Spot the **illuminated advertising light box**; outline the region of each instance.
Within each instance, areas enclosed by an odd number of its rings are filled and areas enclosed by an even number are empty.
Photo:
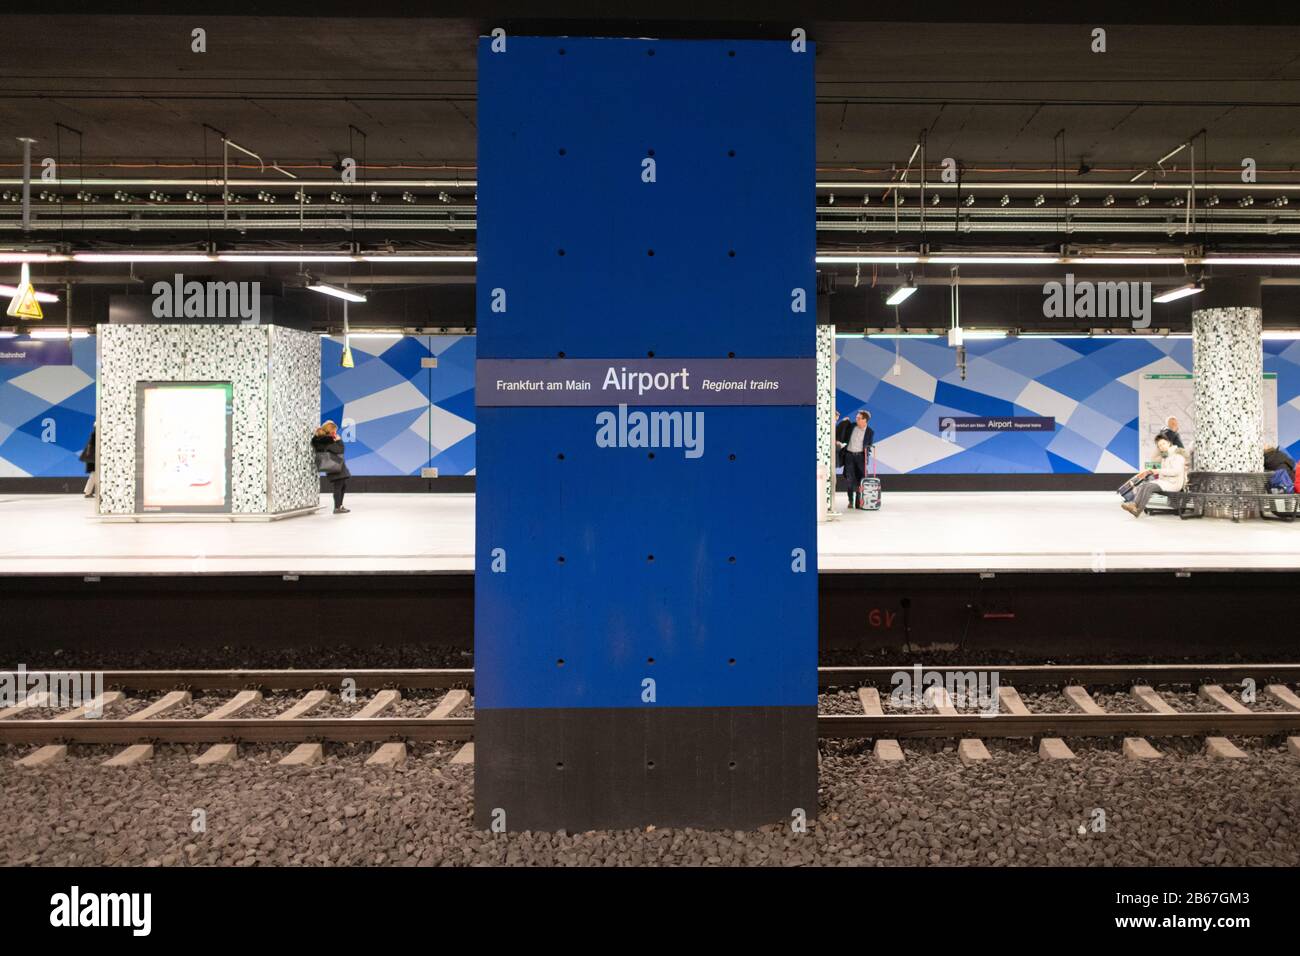
[[[179,512],[231,513],[232,399],[234,390],[230,382],[137,382],[136,510],[140,513]]]

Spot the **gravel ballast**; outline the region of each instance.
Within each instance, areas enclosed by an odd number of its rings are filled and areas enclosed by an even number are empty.
[[[753,833],[660,829],[571,834],[477,832],[472,826],[473,767],[450,764],[459,743],[411,745],[407,763],[394,771],[364,766],[373,745],[329,746],[324,765],[290,770],[274,765],[288,747],[244,747],[236,764],[197,769],[187,762],[197,748],[160,747],[154,760],[138,768],[110,770],[98,766],[116,747],[74,747],[67,761],[43,771],[20,772],[10,762],[28,748],[6,747],[0,785],[0,863],[47,865],[494,865],[630,865],[657,864],[766,865],[1300,865],[1300,762],[1277,740],[1255,742],[1247,760],[1215,761],[1202,755],[1203,742],[1152,741],[1167,754],[1159,761],[1126,761],[1116,741],[1071,741],[1079,759],[1057,763],[1041,761],[1030,741],[990,741],[992,760],[963,768],[951,740],[904,741],[905,763],[885,765],[872,758],[868,741],[831,741],[822,743],[820,818],[802,835],[780,822]],[[1097,809],[1105,813],[1106,831],[1092,831]],[[206,831],[190,829],[202,810]]]
[[[276,764],[294,745],[243,745],[235,764],[199,768],[188,762],[208,745],[158,746],[153,761],[131,769],[101,768],[121,746],[72,746],[67,760],[41,771],[19,771],[12,763],[35,747],[0,747],[0,863],[8,865],[932,865],[1300,865],[1300,760],[1275,738],[1233,738],[1249,759],[1226,761],[1206,757],[1202,738],[1150,739],[1164,759],[1139,762],[1123,758],[1119,738],[1067,738],[1077,760],[1044,762],[1032,740],[989,740],[990,760],[963,767],[952,739],[903,740],[906,760],[900,765],[878,762],[867,739],[821,742],[819,819],[803,834],[778,821],[756,832],[715,832],[673,828],[570,834],[480,832],[472,827],[473,767],[450,763],[461,743],[408,744],[408,761],[396,770],[366,767],[376,744],[328,744],[323,765],[289,769]],[[382,716],[425,716],[447,691],[409,691]],[[821,713],[861,714],[856,688],[844,687],[820,695]],[[1033,712],[1062,713],[1073,710],[1060,693],[1044,688],[1021,694]],[[242,717],[271,717],[301,699],[301,693],[277,693],[242,711]],[[1189,688],[1161,689],[1162,696],[1180,712],[1217,710]],[[1093,697],[1109,711],[1145,711],[1124,688],[1098,688]],[[364,692],[351,702],[331,694],[312,715],[349,718],[371,698]],[[198,717],[218,707],[229,694],[202,695],[167,716]],[[135,712],[162,694],[131,697],[114,716]],[[897,710],[887,687],[879,695],[886,712]],[[1272,709],[1263,694],[1251,709]],[[1105,830],[1094,830],[1101,811]]]

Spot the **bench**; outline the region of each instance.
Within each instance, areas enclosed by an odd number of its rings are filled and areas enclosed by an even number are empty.
[[[1168,504],[1167,511],[1178,514],[1181,519],[1204,517],[1207,511],[1227,511],[1234,523],[1248,517],[1268,518],[1291,522],[1300,514],[1300,495],[1281,493],[1268,494],[1239,492],[1235,493],[1192,491],[1166,493],[1162,496],[1153,496],[1149,504],[1156,503],[1156,497],[1163,497]]]
[[[1204,517],[1207,513],[1230,517],[1235,522],[1245,518],[1268,518],[1291,522],[1300,514],[1300,495],[1267,491],[1267,484],[1271,473],[1226,473],[1194,472],[1189,475],[1187,489],[1179,492],[1162,492],[1152,496],[1146,509],[1148,513],[1168,512],[1178,514],[1181,519]]]

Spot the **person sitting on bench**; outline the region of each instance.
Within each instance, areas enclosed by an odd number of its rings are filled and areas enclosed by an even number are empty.
[[[1150,498],[1157,493],[1173,493],[1182,491],[1185,485],[1187,472],[1186,461],[1183,455],[1177,452],[1167,432],[1162,430],[1156,437],[1156,446],[1161,459],[1158,471],[1149,469],[1139,473],[1138,478],[1152,477],[1152,481],[1143,481],[1135,487],[1133,502],[1123,502],[1121,507],[1136,517],[1141,517]]]
[[[1264,471],[1269,472],[1274,479],[1282,477],[1276,473],[1283,471],[1294,489],[1295,478],[1295,462],[1287,453],[1276,446],[1270,446],[1264,449],[1263,465]],[[1271,478],[1270,487],[1274,487],[1275,483]],[[1279,485],[1284,486],[1286,482],[1278,482]]]

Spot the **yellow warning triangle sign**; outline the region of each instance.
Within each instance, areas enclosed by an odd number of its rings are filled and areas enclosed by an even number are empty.
[[[345,344],[344,347],[340,363],[341,367],[350,369],[354,367],[354,362],[351,350],[349,344]]]
[[[36,292],[30,281],[23,281],[18,288],[5,313],[12,317],[34,320],[43,320],[43,312],[36,297]]]

